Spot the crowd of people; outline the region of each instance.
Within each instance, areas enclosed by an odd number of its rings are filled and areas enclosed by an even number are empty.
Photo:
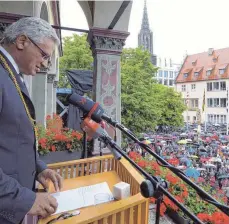
[[[209,123],[207,127],[203,126],[191,125],[172,131],[169,127],[160,129],[160,131],[147,133],[142,133],[140,140],[151,147],[151,149],[171,164],[180,169],[189,177],[193,179],[197,184],[208,183],[212,188],[212,190],[217,189],[225,190],[228,198],[228,204],[229,202],[229,136],[225,134],[225,127],[220,125],[211,125]],[[145,151],[138,145],[132,142],[129,142],[124,149],[126,151],[136,151],[144,157],[151,157],[151,155]]]

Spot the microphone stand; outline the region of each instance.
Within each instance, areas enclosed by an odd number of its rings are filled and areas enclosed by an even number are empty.
[[[87,134],[84,130],[83,133],[83,146],[84,154],[84,158],[87,158],[88,157],[87,144]]]
[[[218,202],[210,195],[193,182],[180,170],[176,168],[170,164],[154,152],[153,152],[149,146],[141,142],[135,137],[133,133],[125,127],[112,119],[113,118],[108,118],[107,116],[101,117],[113,126],[116,127],[124,133],[136,143],[146,150],[149,154],[153,156],[159,161],[158,164],[169,169],[194,189],[195,189],[198,195],[204,200],[214,205],[220,210],[224,213],[229,216],[229,207]],[[141,172],[138,168],[134,165],[137,169]],[[123,155],[121,152],[119,153]],[[162,192],[166,195],[163,191]]]
[[[173,202],[183,211],[193,220],[195,224],[204,224],[198,217],[193,214],[185,207],[174,198],[162,185],[158,179],[158,178],[149,174],[132,160],[131,160],[125,152],[123,152],[121,148],[115,143],[113,139],[106,135],[101,135],[103,136],[98,137],[103,140],[105,144],[109,145],[111,149],[111,150],[115,150],[119,153],[127,160],[142,174],[147,178],[146,180],[142,182],[141,187],[140,185],[142,195],[147,198],[152,197],[158,197],[159,200],[157,204],[155,224],[159,224],[160,214],[160,203],[161,205],[163,195],[165,195]]]

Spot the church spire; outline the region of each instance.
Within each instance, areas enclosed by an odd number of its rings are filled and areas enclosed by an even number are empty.
[[[143,48],[144,49],[149,51],[151,55],[151,60],[154,65],[158,64],[157,63],[157,57],[158,56],[154,55],[153,48],[153,34],[151,30],[150,31],[149,22],[147,9],[147,5],[146,0],[144,0],[144,4],[143,15],[142,23],[140,32],[138,35],[138,46],[142,46]]]
[[[141,30],[150,30],[149,25],[148,15],[147,8],[146,0],[144,0],[144,4],[143,17],[142,21]]]

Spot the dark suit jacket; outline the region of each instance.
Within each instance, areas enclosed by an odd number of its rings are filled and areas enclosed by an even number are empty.
[[[30,121],[27,115],[23,104],[13,82],[10,77],[9,74],[3,66],[0,59],[0,224],[19,224],[32,206],[35,200],[36,194],[33,192],[36,175],[48,167],[40,160],[35,148],[35,140],[34,131]],[[34,107],[27,90],[25,86],[9,61],[5,57],[9,64],[16,78],[23,93],[24,98],[27,104],[33,118],[35,118],[35,114]]]

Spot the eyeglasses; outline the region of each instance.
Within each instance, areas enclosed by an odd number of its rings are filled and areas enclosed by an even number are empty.
[[[40,50],[43,60],[48,60],[48,63],[51,62],[51,56],[44,52],[32,39],[28,37],[29,40]]]

